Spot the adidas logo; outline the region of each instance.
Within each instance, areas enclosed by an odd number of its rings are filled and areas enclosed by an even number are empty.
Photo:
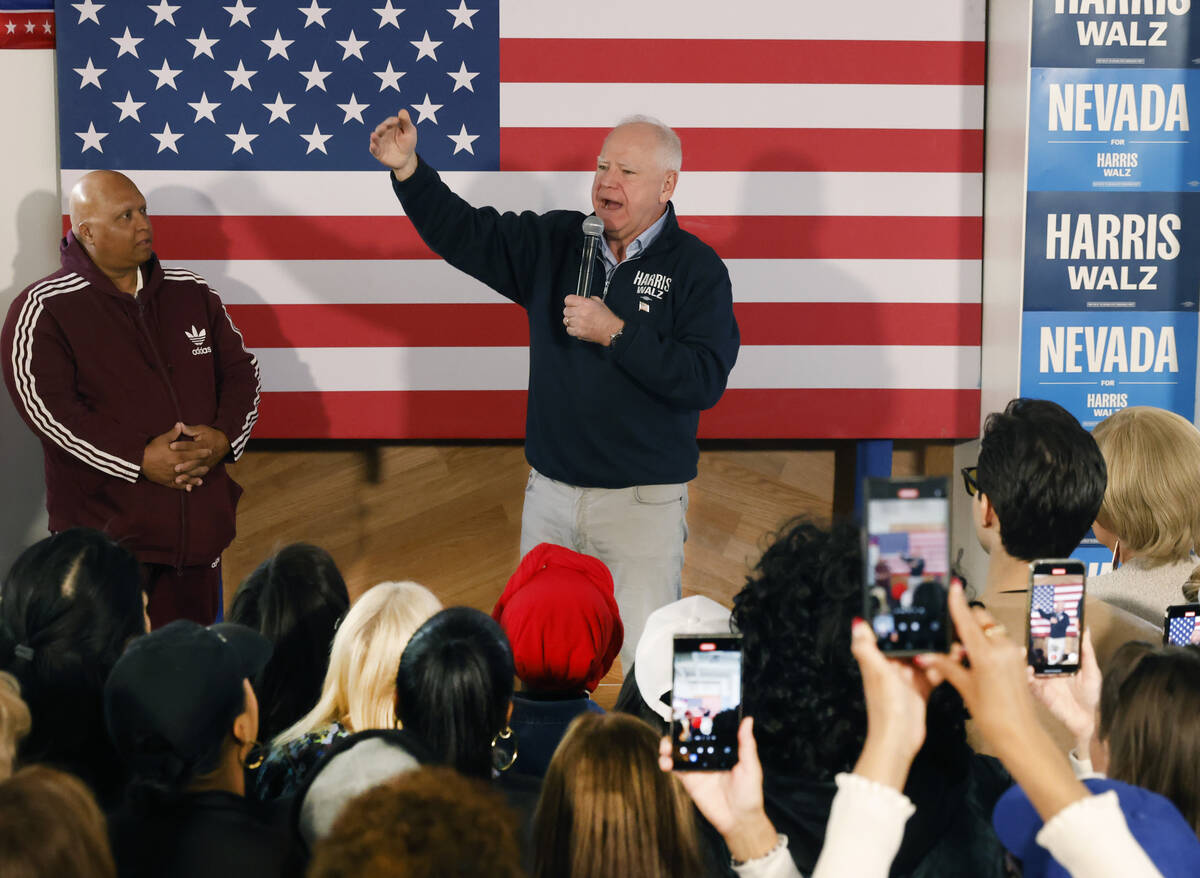
[[[197,330],[194,325],[187,330],[185,330],[185,334],[193,344],[193,345],[198,347],[204,344],[206,336],[206,331],[202,329]]]

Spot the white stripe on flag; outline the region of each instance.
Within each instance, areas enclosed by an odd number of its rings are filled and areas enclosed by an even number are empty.
[[[528,382],[528,348],[509,347],[471,348],[457,347],[382,348],[264,348],[254,351],[261,366],[263,392],[330,391],[472,390],[525,390]],[[743,346],[728,385],[732,389],[834,388],[975,389],[979,382],[979,352],[974,347],[924,346],[917,357],[910,346]]]
[[[500,83],[501,127],[611,127],[635,107],[642,113],[657,117],[674,128],[709,127],[715,125],[731,128],[870,128],[893,129],[975,129],[983,126],[983,86],[950,85],[836,84],[751,84],[536,83]]]
[[[210,279],[227,305],[293,305],[370,303],[377,304],[492,304],[505,301],[498,293],[439,260],[234,260],[192,260],[183,264]],[[977,260],[725,260],[732,282],[735,302],[807,303],[816,302],[864,302],[979,303],[981,263]]]
[[[501,37],[580,38],[626,38],[633,21],[638,32],[648,35],[669,34],[676,39],[703,38],[905,40],[956,41],[967,39],[984,40],[985,0],[922,0],[919,4],[882,0],[856,0],[852,4],[822,0],[744,0],[698,15],[695,0],[607,0],[603,4],[579,3],[570,5],[570,14],[564,14],[563,0],[500,0]]]
[[[689,172],[685,170],[673,201],[680,216],[979,216],[982,212],[982,175],[970,173],[792,172]],[[236,215],[259,216],[316,215],[331,216],[398,216],[404,214],[383,172],[274,172],[190,171],[186,188],[175,171],[125,171],[145,194],[152,213],[164,215],[217,216]],[[449,172],[442,175],[451,189],[473,204],[505,210],[545,212],[571,206],[585,210],[590,204],[592,172]],[[64,200],[84,170],[63,170]]]

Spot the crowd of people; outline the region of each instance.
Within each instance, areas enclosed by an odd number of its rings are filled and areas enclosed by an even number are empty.
[[[3,578],[0,607],[0,873],[36,876],[498,875],[502,876],[1187,875],[1200,852],[1200,653],[1193,647],[1160,647],[1108,623],[1104,653],[1088,625],[1077,675],[1034,679],[1009,621],[1011,593],[1026,586],[1028,560],[1068,554],[1091,526],[1120,544],[1117,574],[1135,557],[1154,559],[1113,580],[1124,603],[1151,618],[1184,599],[1200,517],[1196,507],[1160,509],[1180,469],[1200,451],[1200,433],[1154,411],[1127,409],[1093,437],[1056,404],[1022,398],[986,419],[978,465],[964,473],[979,538],[990,555],[987,579],[973,602],[957,581],[948,598],[957,640],[949,653],[888,659],[863,620],[863,557],[856,525],[795,520],[774,535],[729,609],[697,595],[649,615],[614,710],[605,713],[590,697],[622,651],[624,631],[610,573],[602,561],[561,546],[539,543],[512,574],[491,614],[442,602],[417,582],[379,582],[353,601],[333,559],[316,545],[289,545],[262,563],[235,591],[228,621],[208,626],[182,619],[152,627],[138,561],[99,530],[68,528],[26,549]],[[729,772],[675,771],[668,737],[673,635],[739,632],[745,665],[738,762]],[[1162,586],[1164,563],[1180,570],[1173,589]]]

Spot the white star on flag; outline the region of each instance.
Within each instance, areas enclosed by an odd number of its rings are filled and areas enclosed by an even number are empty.
[[[84,132],[75,132],[76,136],[80,137],[83,142],[81,153],[93,148],[98,152],[102,153],[101,140],[109,134],[95,131],[94,123],[89,123],[88,131]]]
[[[79,19],[77,24],[81,24],[85,21],[90,20],[99,25],[98,14],[100,10],[104,8],[105,4],[97,4],[90,0],[84,0],[82,4],[77,3],[72,5],[79,13]]]
[[[183,135],[183,133],[174,133],[170,131],[169,124],[164,123],[164,130],[160,133],[150,132],[151,136],[159,141],[159,146],[156,152],[160,153],[168,149],[177,154],[179,153],[176,143]]]
[[[182,72],[181,69],[173,69],[169,68],[168,64],[165,57],[162,66],[159,70],[150,69],[150,72],[158,79],[155,88],[156,91],[165,85],[170,87],[175,90],[178,90],[175,84],[174,79]]]
[[[118,102],[112,102],[114,107],[118,108],[121,112],[118,122],[131,118],[140,123],[140,118],[138,114],[138,110],[145,105],[145,102],[137,102],[132,99],[131,93],[127,90],[124,101]]]
[[[34,23],[31,21],[27,21],[25,26],[26,28],[26,32],[30,34],[34,33],[36,28]]]
[[[48,22],[44,22],[42,26],[44,34],[52,34],[52,25]]]
[[[429,57],[435,61],[437,60],[435,51],[438,46],[442,45],[442,41],[435,41],[431,40],[427,29],[421,41],[410,41],[411,45],[418,49],[417,61],[424,57]]]
[[[300,137],[307,141],[309,145],[306,151],[306,155],[316,150],[328,155],[325,147],[325,143],[332,135],[322,135],[318,127],[315,123],[312,134],[301,134]]]
[[[242,0],[237,0],[236,6],[222,8],[231,15],[230,28],[240,22],[244,23],[247,27],[251,27],[249,19],[249,15],[258,7],[245,7]]]
[[[392,88],[399,92],[398,79],[406,74],[404,71],[397,72],[393,70],[390,60],[385,71],[377,71],[373,74],[380,78],[381,82],[379,91],[381,92],[388,88]]]
[[[285,59],[290,60],[287,51],[287,47],[291,45],[295,40],[286,40],[281,37],[280,30],[277,28],[273,39],[260,41],[270,49],[268,60],[277,56],[281,56]]]
[[[442,104],[432,104],[428,93],[426,92],[423,103],[410,105],[419,112],[417,124],[428,119],[437,124],[436,111],[442,108]]]
[[[451,30],[456,29],[459,25],[464,25],[473,30],[473,24],[471,20],[474,14],[478,13],[479,9],[468,9],[464,0],[460,0],[460,6],[456,9],[447,9],[446,11],[454,17],[454,22]]]
[[[474,140],[478,139],[479,135],[472,135],[468,134],[464,123],[461,127],[459,134],[455,135],[447,135],[455,144],[454,155],[463,150],[474,155],[472,144]]]
[[[166,0],[162,0],[157,6],[149,5],[146,7],[155,13],[156,18],[153,24],[155,26],[164,21],[175,27],[173,16],[181,7],[177,5],[170,5]]]
[[[352,92],[349,102],[344,104],[336,105],[345,112],[344,124],[348,123],[352,118],[360,122],[365,124],[362,114],[363,110],[370,106],[369,104],[363,104],[357,103],[356,96]]]
[[[290,125],[289,111],[296,106],[291,103],[285,103],[282,99],[281,95],[278,91],[274,103],[262,103],[263,107],[269,110],[271,114],[268,124],[281,119]]]
[[[187,42],[191,44],[194,48],[193,60],[204,54],[211,58],[215,58],[212,51],[212,46],[221,41],[218,39],[207,38],[206,33],[203,27],[196,38],[188,38]]]
[[[7,33],[11,34],[15,33],[16,25],[10,20],[6,25]]]
[[[356,39],[354,31],[351,30],[347,39],[335,41],[344,48],[343,61],[348,60],[352,55],[356,57],[360,60],[364,60],[361,50],[370,41],[360,40]]]
[[[120,37],[112,37],[111,40],[118,45],[119,49],[117,57],[119,58],[126,54],[130,54],[138,58],[137,45],[144,40],[132,36],[128,27],[125,27],[124,34]]]
[[[325,28],[323,17],[330,9],[319,7],[316,0],[312,0],[311,6],[307,8],[301,7],[297,10],[306,16],[305,28],[312,24],[318,24],[320,27]]]
[[[189,102],[188,106],[195,110],[196,114],[194,122],[199,122],[201,118],[206,118],[215,124],[215,118],[212,111],[221,106],[221,102],[210,102],[207,98],[206,92],[202,92],[201,101],[194,103]]]
[[[92,59],[89,57],[85,68],[74,68],[74,71],[81,76],[80,90],[90,84],[95,86],[99,89],[103,90],[100,84],[100,76],[106,72],[107,68],[96,68],[93,64]]]
[[[472,81],[479,73],[472,73],[467,71],[465,61],[463,61],[458,72],[451,72],[447,74],[455,81],[455,85],[451,93],[456,92],[461,88],[465,88],[474,93]]]
[[[224,71],[232,78],[231,92],[240,86],[244,87],[249,91],[253,91],[249,81],[258,71],[246,70],[242,61],[239,60],[238,67],[234,70],[228,70]]]
[[[372,10],[381,17],[379,27],[381,29],[386,25],[390,25],[399,29],[399,25],[397,20],[398,16],[404,12],[404,9],[396,9],[392,7],[391,0],[386,0],[385,6],[381,8],[376,8]]]
[[[247,133],[243,124],[239,124],[239,132],[226,134],[227,137],[233,141],[234,146],[231,154],[235,154],[240,150],[244,150],[253,156],[253,150],[251,144],[252,140],[257,138],[260,135]]]
[[[323,91],[327,91],[323,81],[331,74],[331,71],[321,71],[314,60],[311,71],[299,71],[300,75],[306,79],[307,83],[305,90],[306,92],[315,87],[319,88]]]

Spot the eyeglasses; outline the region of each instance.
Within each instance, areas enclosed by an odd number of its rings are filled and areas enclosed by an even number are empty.
[[[963,467],[961,471],[965,489],[968,495],[974,497],[977,493],[979,489],[977,478],[977,466],[971,466],[967,467]]]

